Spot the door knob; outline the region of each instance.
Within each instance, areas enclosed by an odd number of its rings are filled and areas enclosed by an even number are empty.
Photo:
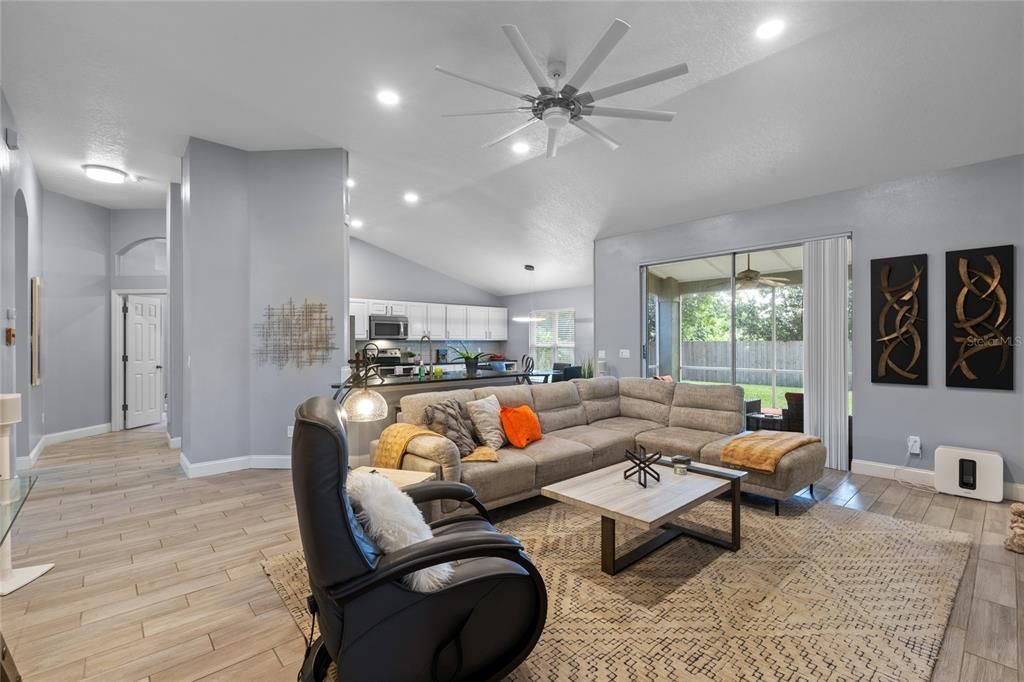
[[[162,365],[156,365],[156,369],[158,370],[162,370]]]

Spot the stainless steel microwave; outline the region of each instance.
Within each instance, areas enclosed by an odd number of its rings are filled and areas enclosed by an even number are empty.
[[[406,340],[408,335],[408,318],[404,316],[379,316],[373,315],[369,317],[369,338],[379,340]]]

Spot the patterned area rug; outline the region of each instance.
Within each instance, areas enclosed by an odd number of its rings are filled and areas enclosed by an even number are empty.
[[[543,636],[531,656],[511,677],[516,680],[929,680],[971,547],[968,535],[825,504],[802,504],[793,498],[781,517],[744,505],[742,549],[735,553],[682,537],[613,577],[600,572],[600,520],[596,515],[544,500],[520,507],[526,511],[498,522],[501,529],[520,538],[544,577],[549,594],[549,614]],[[303,631],[308,634],[309,620],[304,608],[306,573],[300,552],[265,561],[265,569]],[[715,499],[680,517],[683,523],[727,529],[729,505]],[[619,524],[619,552],[648,538]]]

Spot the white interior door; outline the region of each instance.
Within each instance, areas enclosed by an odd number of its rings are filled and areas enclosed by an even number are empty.
[[[127,299],[127,310],[125,322],[125,400],[126,405],[125,428],[134,428],[160,422],[161,417],[162,397],[162,358],[161,299],[157,297],[129,295]]]

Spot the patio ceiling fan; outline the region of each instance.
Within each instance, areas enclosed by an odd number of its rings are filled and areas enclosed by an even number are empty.
[[[747,269],[736,273],[736,289],[750,289],[760,287],[765,287],[776,288],[784,286],[789,283],[789,279],[783,278],[762,276],[759,271],[751,269],[751,264],[750,254],[747,255]]]
[[[590,117],[605,117],[670,122],[676,112],[603,106],[596,103],[604,99],[686,74],[689,67],[682,63],[598,89],[582,92],[582,88],[631,27],[622,19],[616,19],[568,81],[563,82],[565,63],[549,61],[547,73],[542,69],[516,25],[503,25],[502,30],[538,88],[537,95],[489,83],[436,66],[436,70],[446,75],[517,98],[526,104],[517,107],[446,114],[442,116],[452,117],[515,113],[530,114],[529,120],[486,144],[484,148],[496,145],[540,120],[547,128],[547,156],[552,159],[557,153],[560,132],[568,125],[572,125],[614,149],[620,146],[619,142],[586,120]]]

